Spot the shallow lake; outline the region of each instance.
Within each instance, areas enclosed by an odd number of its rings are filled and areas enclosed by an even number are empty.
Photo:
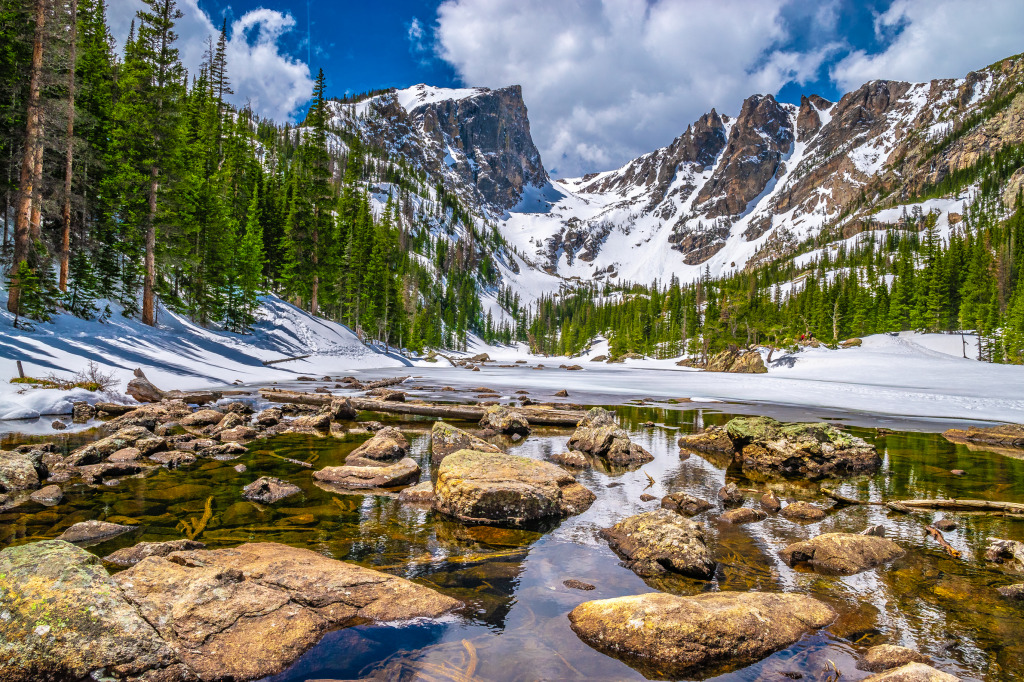
[[[841,615],[832,626],[756,664],[715,677],[722,680],[824,679],[831,660],[848,681],[868,676],[854,666],[868,646],[887,642],[913,647],[932,657],[938,666],[967,680],[1019,681],[1024,667],[1024,609],[997,596],[996,588],[1023,580],[983,561],[990,536],[1024,541],[1024,521],[983,514],[927,512],[904,517],[877,506],[852,506],[835,510],[818,523],[800,524],[778,517],[736,527],[717,523],[718,507],[694,518],[705,526],[719,564],[713,582],[669,578],[648,584],[624,567],[596,533],[629,515],[658,508],[658,501],[642,502],[639,496],[685,491],[711,501],[725,481],[830,506],[815,483],[749,480],[726,462],[694,454],[681,456],[677,435],[729,420],[732,412],[758,412],[754,406],[661,404],[613,407],[633,438],[656,456],[654,461],[636,470],[587,469],[577,477],[598,496],[588,511],[542,532],[464,526],[424,508],[400,503],[394,496],[336,494],[315,485],[313,470],[339,464],[367,435],[324,438],[287,435],[251,444],[249,453],[229,461],[200,460],[189,468],[122,480],[113,486],[67,488],[64,502],[50,509],[30,502],[0,514],[0,547],[54,537],[74,522],[93,519],[138,523],[140,530],[88,549],[102,556],[137,542],[182,538],[182,521],[201,519],[208,506],[213,514],[198,539],[212,549],[261,540],[290,544],[406,577],[462,600],[467,605],[458,615],[440,623],[408,623],[356,627],[331,633],[273,682],[364,679],[397,680],[628,680],[645,678],[626,664],[592,650],[571,632],[566,614],[582,601],[660,590],[689,595],[709,590],[764,590],[808,593],[828,603]],[[934,432],[938,425],[903,423],[904,430],[880,436],[871,425],[893,427],[893,419],[860,414],[841,424],[878,446],[884,464],[877,474],[845,481],[835,487],[841,494],[865,500],[962,497],[1014,501],[1024,500],[1024,460],[953,445]],[[848,577],[832,577],[786,566],[775,553],[787,544],[829,531],[860,531],[878,523],[908,554],[889,566]],[[263,475],[282,477],[302,487],[303,493],[264,507],[242,500],[241,487]],[[564,450],[570,429],[538,429],[523,442],[504,441],[510,453],[542,459]],[[413,457],[429,472],[429,420],[388,420],[408,434]],[[945,534],[962,558],[949,557],[923,530],[925,523],[944,516],[955,518],[958,528]],[[569,589],[562,582],[573,578],[596,586],[591,592]],[[810,420],[821,414],[799,409],[780,416]],[[79,433],[65,436],[68,449],[94,436]],[[7,436],[0,449],[25,439]],[[962,478],[948,473],[954,468],[968,471]],[[312,463],[309,469],[288,459]]]

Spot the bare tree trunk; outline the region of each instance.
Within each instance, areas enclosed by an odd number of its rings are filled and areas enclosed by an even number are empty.
[[[73,172],[73,152],[75,108],[77,29],[77,0],[70,0],[71,8],[68,83],[68,106],[65,177],[64,182],[63,225],[62,246],[60,262],[59,287],[61,292],[67,292],[70,250],[72,203],[71,199]]]
[[[319,311],[318,304],[319,282],[318,233],[315,229],[313,235],[313,246],[312,261],[314,270],[312,287],[311,302],[311,309],[310,311],[313,316],[317,316]],[[315,212],[314,219],[319,215]]]
[[[19,265],[27,259],[30,245],[30,222],[32,209],[33,185],[35,166],[36,147],[41,145],[41,127],[40,85],[43,57],[43,44],[46,14],[45,0],[36,0],[35,9],[35,31],[30,72],[29,97],[27,111],[26,134],[22,157],[19,186],[20,194],[15,224],[14,247],[12,262],[12,272],[16,272]],[[16,278],[12,278],[8,298],[8,310],[16,315],[19,311],[20,297],[20,285]]]
[[[155,288],[155,240],[157,200],[159,169],[154,164],[151,168],[151,180],[148,200],[149,206],[149,212],[146,229],[145,244],[143,297],[142,323],[152,326],[156,325],[154,286]]]
[[[44,118],[40,113],[39,120],[40,137],[36,149],[32,183],[34,196],[31,208],[30,231],[30,241],[34,242],[41,239],[41,223],[42,189],[41,184],[44,146],[43,139]]]

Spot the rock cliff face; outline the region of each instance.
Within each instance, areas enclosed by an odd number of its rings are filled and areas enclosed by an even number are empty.
[[[445,90],[422,85],[374,97],[367,101],[352,105],[332,103],[334,117],[361,118],[363,129],[373,141],[397,152],[436,178],[443,179],[451,190],[469,195],[475,200],[470,205],[481,204],[500,213],[519,204],[526,185],[543,186],[549,179],[532,139],[527,111],[520,86],[514,85],[496,90],[481,88],[462,90]]]

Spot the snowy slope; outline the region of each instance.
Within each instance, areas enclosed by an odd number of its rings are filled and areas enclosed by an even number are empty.
[[[106,323],[87,321],[68,315],[57,315],[52,323],[37,324],[31,332],[12,327],[12,317],[6,310],[6,292],[1,292],[0,305],[0,420],[69,413],[72,400],[98,401],[103,397],[82,390],[70,391],[30,389],[6,382],[17,375],[15,360],[22,360],[26,374],[38,378],[53,374],[66,378],[86,368],[90,361],[118,377],[122,391],[135,368],[141,368],[153,383],[166,390],[220,386],[236,382],[266,382],[293,379],[301,375],[339,374],[357,369],[401,366],[407,362],[364,346],[347,327],[315,317],[273,296],[264,298],[259,312],[260,320],[251,334],[241,335],[204,329],[161,308],[156,329],[115,313]],[[309,359],[266,366],[261,361],[309,354]]]

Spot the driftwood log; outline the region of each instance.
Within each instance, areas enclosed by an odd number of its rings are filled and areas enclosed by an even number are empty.
[[[262,364],[265,366],[270,366],[276,364],[293,361],[305,359],[311,356],[307,354],[303,355],[263,361]]]
[[[960,558],[961,553],[950,545],[939,530],[932,526],[929,525],[924,528],[928,535],[932,537],[952,558]]]
[[[388,402],[367,398],[347,398],[355,409],[365,411],[476,421],[483,417],[487,407],[474,405],[438,404],[411,402]],[[585,412],[537,407],[515,408],[526,417],[530,424],[553,426],[575,426],[585,416]],[[266,389],[260,389],[260,395],[269,402],[300,404],[319,406],[330,404],[338,396],[302,392]]]
[[[400,377],[388,378],[372,382],[360,384],[362,389],[371,390],[377,388],[389,387],[390,386],[400,384],[407,380],[410,377],[406,376],[404,377]]]
[[[943,510],[956,511],[984,511],[1014,514],[1024,514],[1024,503],[1018,503],[968,499],[937,499],[935,500],[901,500],[897,502],[904,507],[911,509]]]

